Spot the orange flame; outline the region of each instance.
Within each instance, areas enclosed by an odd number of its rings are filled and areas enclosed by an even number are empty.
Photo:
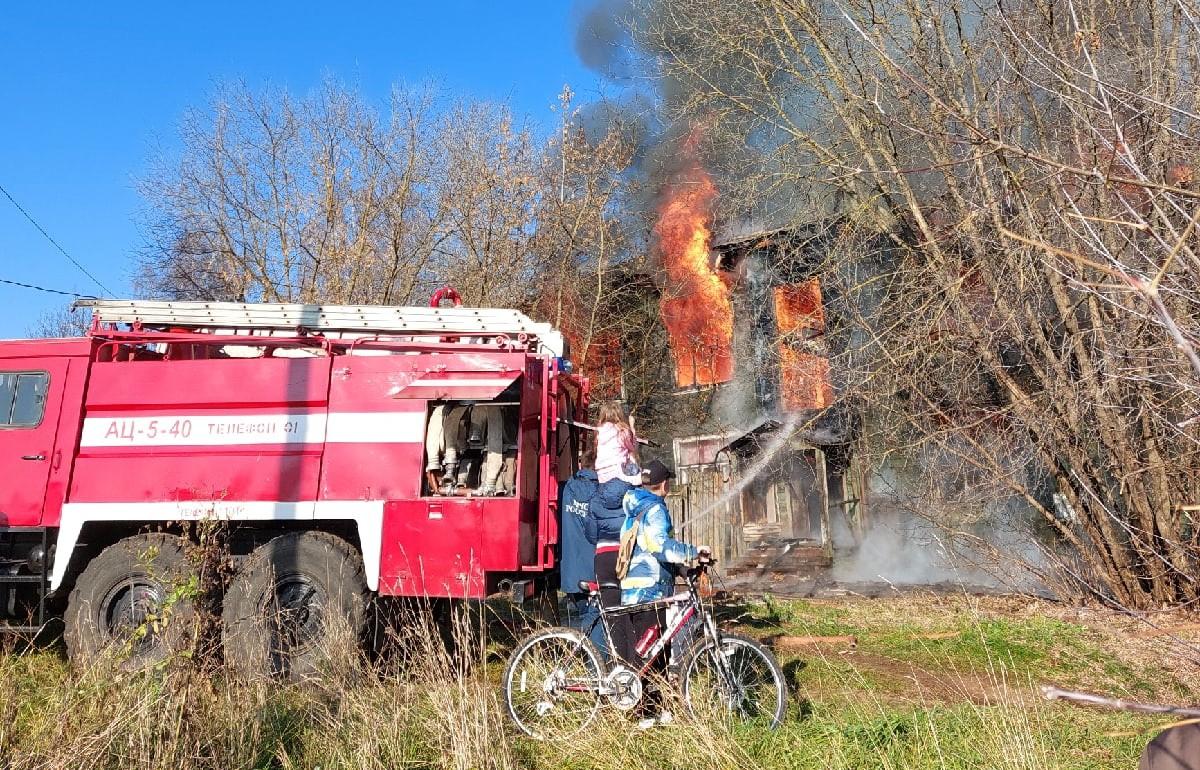
[[[801,283],[774,287],[774,303],[778,334],[785,338],[779,341],[780,387],[782,406],[785,411],[822,409],[832,404],[833,394],[830,379],[830,365],[827,358],[806,352],[796,347],[806,340],[824,333],[825,323],[820,282],[815,278]]]
[[[694,140],[688,139],[683,148],[689,164],[665,189],[654,230],[657,247],[665,267],[668,283],[661,305],[661,311],[675,359],[677,387],[688,387],[730,381],[733,371],[733,315],[729,286],[709,262],[711,209],[717,190],[709,174],[695,161]]]
[[[782,343],[779,347],[781,376],[780,386],[782,406],[785,411],[797,411],[823,409],[831,405],[833,401],[833,394],[830,380],[830,364],[827,358],[794,349]]]
[[[824,331],[824,317],[820,284],[816,278],[797,284],[783,285],[774,287],[774,303],[778,333],[782,335],[791,333],[802,334],[807,331],[818,333]]]

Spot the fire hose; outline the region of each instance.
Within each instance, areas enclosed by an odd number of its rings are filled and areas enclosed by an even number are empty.
[[[559,418],[559,422],[591,431],[598,431],[600,427],[589,424],[564,418]],[[653,441],[635,436],[637,443],[648,446],[657,448],[661,448],[662,445]]]

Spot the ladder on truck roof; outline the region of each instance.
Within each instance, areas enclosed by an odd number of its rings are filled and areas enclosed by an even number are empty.
[[[360,305],[334,305],[258,303],[195,302],[83,299],[75,302],[76,307],[91,308],[95,321],[102,324],[121,323],[209,330],[307,331],[323,333],[422,335],[506,336],[516,339],[525,334],[535,349],[538,343],[555,355],[563,356],[563,337],[550,324],[535,322],[522,313],[513,309],[456,307],[445,308]]]

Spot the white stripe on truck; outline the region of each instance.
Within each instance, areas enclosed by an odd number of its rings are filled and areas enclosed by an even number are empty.
[[[332,412],[319,413],[245,414],[238,415],[202,414],[140,416],[88,417],[84,419],[80,447],[163,446],[222,446],[278,444],[347,443],[423,443],[425,416],[420,412],[382,412],[378,413]]]

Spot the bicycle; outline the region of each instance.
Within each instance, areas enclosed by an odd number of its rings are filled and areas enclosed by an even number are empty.
[[[704,563],[686,573],[687,589],[666,598],[639,604],[605,608],[600,600],[600,584],[585,581],[580,583],[599,615],[585,631],[558,626],[533,633],[516,646],[504,673],[503,686],[508,714],[522,731],[533,738],[566,737],[582,731],[594,720],[604,702],[620,711],[631,711],[643,699],[643,678],[677,638],[688,643],[678,666],[678,688],[687,712],[699,720],[713,713],[722,718],[762,723],[774,730],[783,721],[788,695],[784,674],[773,654],[754,639],[720,630],[698,589],[698,581],[711,565]],[[666,609],[666,627],[643,657],[641,667],[634,671],[615,658],[609,666],[589,638],[597,623],[601,624],[609,651],[614,649],[610,621],[624,614]],[[686,632],[694,618],[699,620],[699,631]]]

